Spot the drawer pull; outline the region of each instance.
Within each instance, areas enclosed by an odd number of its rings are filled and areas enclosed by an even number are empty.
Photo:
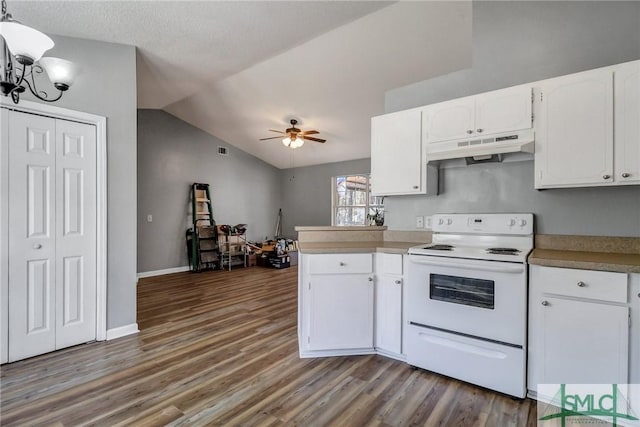
[[[584,282],[580,281],[577,284],[578,287],[584,287],[587,285]]]
[[[395,284],[401,284],[401,280],[395,280]]]
[[[346,266],[346,263],[342,262],[340,262],[339,265],[342,266]]]
[[[548,306],[549,304],[549,302],[545,300],[540,303],[544,306]]]
[[[368,277],[368,281],[371,282],[373,281],[373,277]]]

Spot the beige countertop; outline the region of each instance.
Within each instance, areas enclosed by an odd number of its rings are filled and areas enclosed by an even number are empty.
[[[387,226],[295,226],[295,231],[299,232],[302,231],[336,231],[340,232],[349,231],[382,231],[387,230]]]
[[[594,252],[565,250],[545,249],[536,248],[530,255],[528,259],[529,264],[553,267],[571,268],[593,270],[633,273],[640,273],[640,254],[625,253]]]
[[[420,243],[412,242],[382,241],[335,241],[331,242],[299,242],[299,251],[303,253],[310,254],[348,253],[359,253],[380,252],[406,254],[409,248],[417,245]]]

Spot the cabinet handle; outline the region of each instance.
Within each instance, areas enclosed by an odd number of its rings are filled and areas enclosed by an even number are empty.
[[[482,128],[478,128],[477,131],[478,133],[482,133],[483,131],[483,129]]]
[[[42,245],[38,243],[37,243],[33,245],[33,248],[36,249],[41,249],[42,247]]]
[[[368,277],[368,281],[371,282],[373,281],[373,277]]]
[[[544,306],[548,306],[549,304],[549,302],[545,300],[540,303]]]
[[[415,186],[414,184],[413,189],[417,189],[420,187],[416,185]]]
[[[629,173],[625,173],[627,172],[623,173],[620,175],[624,178],[628,178],[632,175]]]
[[[467,130],[467,134],[471,134],[474,132],[471,130]]]
[[[606,180],[610,179],[611,177],[612,176],[608,174],[604,174],[606,175],[603,175],[603,179]]]
[[[578,287],[584,287],[587,285],[584,282],[580,281],[577,284]]]
[[[339,264],[340,266],[344,266],[347,264],[343,262],[340,262]]]
[[[395,280],[396,285],[397,284],[401,284],[401,280]]]

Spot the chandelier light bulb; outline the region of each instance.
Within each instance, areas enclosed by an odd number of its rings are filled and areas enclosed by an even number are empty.
[[[285,147],[290,147],[292,143],[292,141],[290,137],[287,137],[283,139],[282,142]]]
[[[68,89],[72,85],[79,70],[77,66],[70,61],[64,59],[52,57],[43,57],[38,63],[46,72],[50,80],[57,89],[64,91]]]
[[[10,22],[4,21],[0,23],[0,34],[4,39],[9,50],[19,63],[25,65],[30,65],[39,60],[45,52],[54,46],[53,40],[46,35],[36,30],[16,22]]]

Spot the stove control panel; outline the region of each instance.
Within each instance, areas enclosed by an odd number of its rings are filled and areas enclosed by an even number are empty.
[[[512,214],[441,214],[433,215],[433,232],[459,233],[486,234],[527,235],[533,234],[533,214],[529,213],[516,213]]]

